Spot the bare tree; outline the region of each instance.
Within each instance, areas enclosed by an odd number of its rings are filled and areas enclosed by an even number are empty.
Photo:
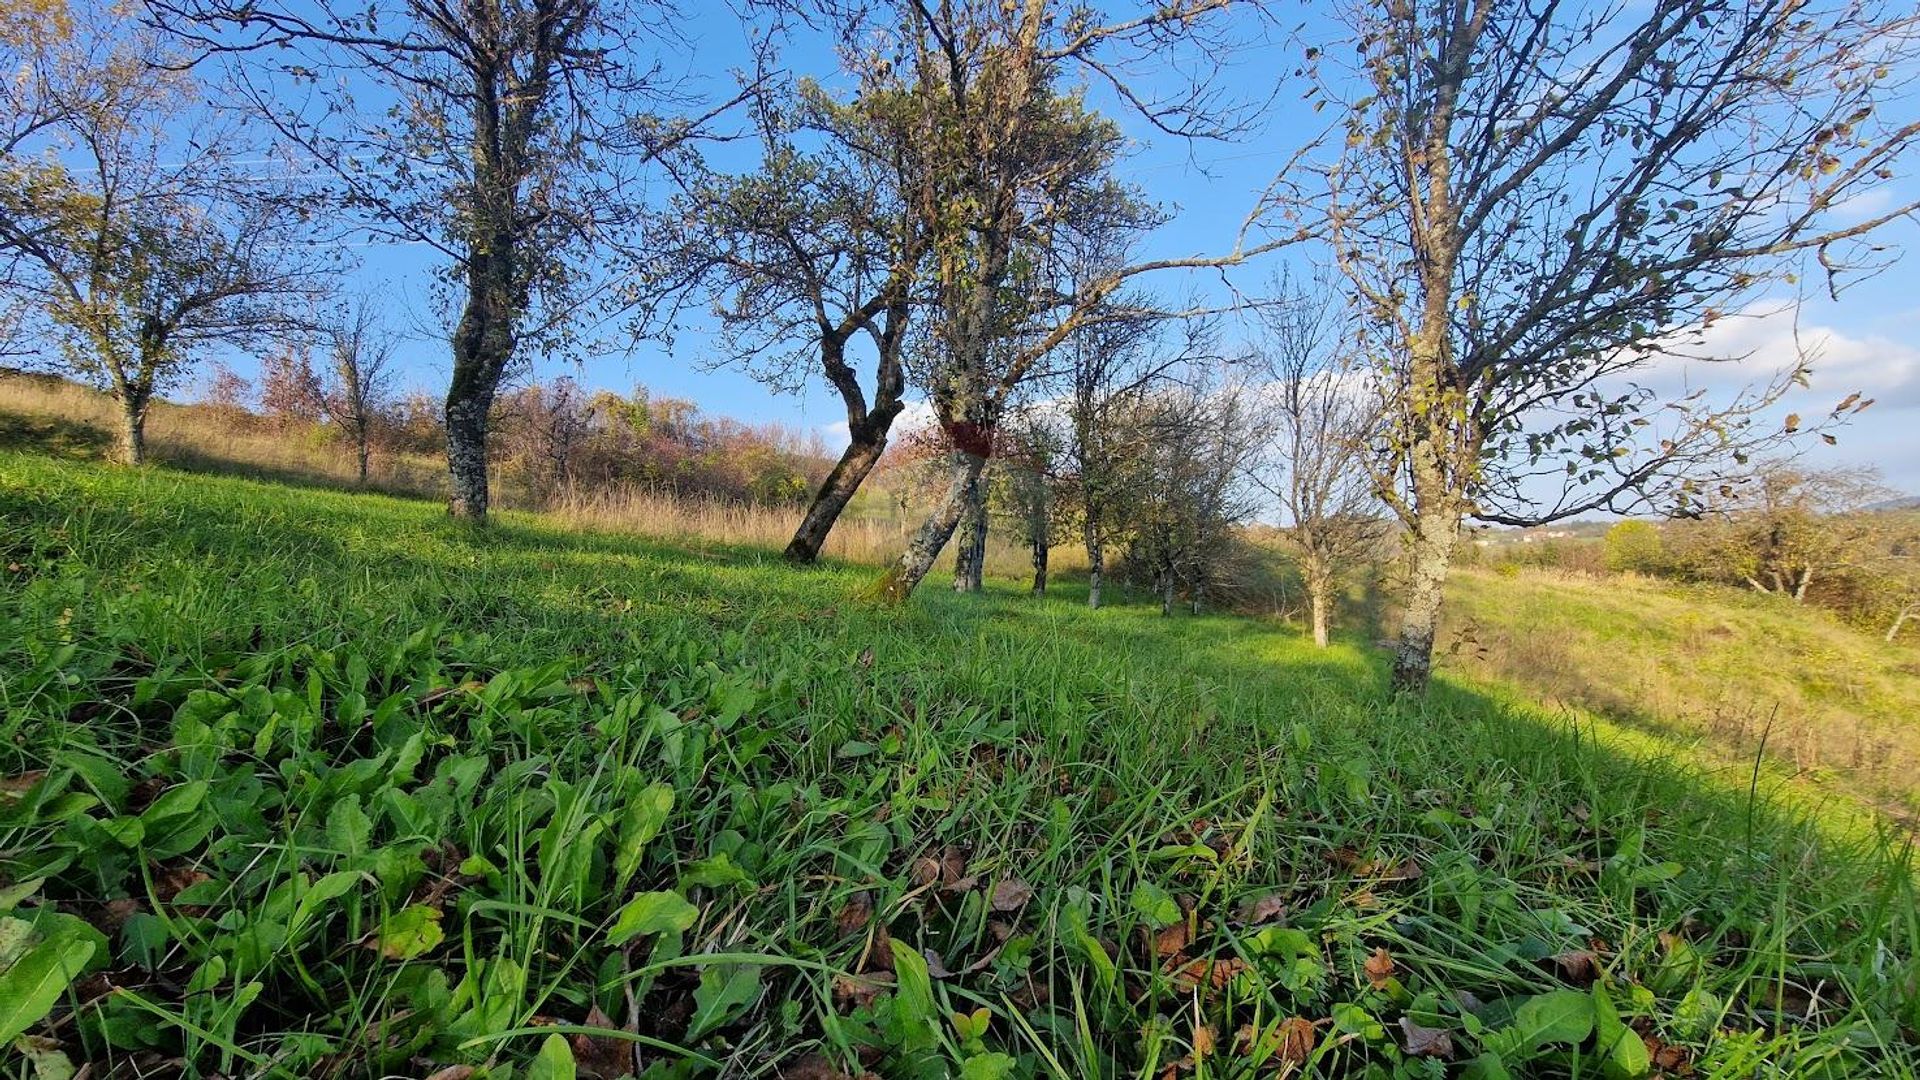
[[[1759,463],[1748,476],[1724,484],[1703,499],[1702,520],[1690,526],[1683,556],[1696,574],[1804,603],[1813,584],[1861,570],[1876,560],[1883,532],[1881,516],[1864,508],[1891,495],[1874,469],[1813,469],[1787,460]]]
[[[119,457],[131,465],[145,461],[145,419],[153,398],[214,346],[253,344],[301,329],[289,311],[316,295],[325,260],[299,248],[306,232],[300,205],[286,185],[247,160],[258,153],[241,127],[200,107],[201,91],[187,75],[164,67],[169,58],[159,41],[110,9],[81,15],[56,38],[39,43],[30,75],[33,115],[9,133],[0,168],[0,250],[6,287],[28,324],[25,330],[57,351],[45,360],[106,387],[122,412]]]
[[[672,6],[661,0],[412,0],[392,5],[360,5],[338,0],[294,4],[243,0],[155,0],[149,6],[162,26],[209,54],[238,57],[231,70],[237,93],[274,124],[282,138],[331,174],[341,200],[377,239],[427,245],[446,259],[445,281],[458,314],[451,333],[452,369],[444,412],[453,516],[483,521],[488,506],[487,431],[493,403],[505,377],[524,367],[530,346],[552,352],[577,342],[579,312],[599,290],[588,252],[604,254],[635,217],[634,166],[682,145],[699,122],[663,120],[653,112],[675,99],[646,47],[676,44]]]
[[[1309,603],[1311,631],[1316,645],[1328,645],[1330,620],[1341,575],[1377,550],[1387,531],[1365,456],[1378,419],[1377,404],[1350,362],[1339,354],[1338,321],[1340,307],[1329,295],[1324,281],[1300,288],[1282,276],[1275,305],[1265,309],[1265,331],[1258,348],[1269,381],[1261,395],[1272,437],[1266,451],[1255,462],[1250,474],[1286,520],[1281,537],[1297,559]]]
[[[373,430],[392,393],[396,339],[384,329],[378,307],[371,300],[361,299],[340,310],[322,329],[331,369],[331,384],[320,398],[329,419],[351,438],[355,450],[358,482],[364,486],[368,478]]]
[[[1016,409],[1007,423],[1006,446],[998,457],[997,487],[1005,512],[1028,550],[1033,571],[1031,591],[1034,596],[1044,596],[1048,586],[1050,555],[1061,523],[1062,489],[1066,486],[1061,470],[1069,437],[1066,417],[1050,402],[1029,402]]]
[[[1633,381],[1653,363],[1686,355],[1699,330],[1771,283],[1791,279],[1803,252],[1833,274],[1862,262],[1864,237],[1915,208],[1907,202],[1857,220],[1834,211],[1887,177],[1920,132],[1913,119],[1885,114],[1915,56],[1915,18],[1911,5],[1864,2],[1677,0],[1596,7],[1413,0],[1383,6],[1351,4],[1342,12],[1358,47],[1365,97],[1347,102],[1347,149],[1331,172],[1327,219],[1338,264],[1359,296],[1364,352],[1377,357],[1386,410],[1377,480],[1407,534],[1410,575],[1393,676],[1400,690],[1425,687],[1445,579],[1464,517],[1510,524],[1541,523],[1595,510],[1681,509],[1713,478],[1780,434],[1767,411],[1796,373],[1725,400],[1667,398]]]
[[[886,449],[890,428],[904,407],[907,379],[903,357],[925,248],[925,227],[907,206],[925,172],[924,148],[913,139],[905,95],[873,89],[843,103],[815,83],[803,82],[788,96],[766,90],[755,97],[763,150],[759,171],[747,175],[702,177],[672,211],[674,246],[655,262],[650,291],[667,298],[692,289],[710,294],[723,329],[727,357],[777,389],[794,389],[814,375],[831,385],[845,407],[849,443],[816,493],[784,553],[791,563],[815,562],[830,531]],[[854,356],[863,341],[872,351],[872,376],[863,384]]]

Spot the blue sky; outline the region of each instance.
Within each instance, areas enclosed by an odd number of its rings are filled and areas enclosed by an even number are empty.
[[[1301,98],[1302,85],[1285,78],[1299,63],[1299,46],[1286,43],[1288,27],[1267,30],[1268,42],[1240,56],[1224,85],[1245,101],[1266,101],[1257,133],[1235,143],[1190,143],[1158,134],[1096,85],[1089,95],[1134,141],[1135,150],[1119,171],[1174,215],[1145,245],[1146,256],[1216,254],[1228,250],[1247,210],[1293,151],[1320,131],[1331,114],[1315,114]],[[1837,304],[1820,295],[1798,311],[1798,341],[1822,346],[1812,391],[1783,406],[1814,416],[1854,389],[1879,400],[1830,448],[1818,445],[1808,453],[1815,464],[1876,464],[1896,489],[1920,493],[1920,278],[1918,256],[1908,255],[1882,274],[1852,286]],[[712,339],[699,321],[678,335],[671,351],[658,341],[636,341],[629,353],[580,364],[535,360],[532,372],[541,379],[568,373],[590,386],[624,391],[642,383],[654,393],[692,399],[709,412],[821,431],[832,441],[843,414],[837,396],[817,384],[796,395],[775,393],[738,370],[718,366]],[[434,253],[420,246],[366,246],[348,287],[378,296],[396,326],[411,332],[402,349],[404,386],[439,394],[450,370],[442,323],[429,297]],[[1656,373],[1656,385],[1708,385],[1728,391],[1794,362],[1795,325],[1789,297],[1778,294],[1748,310],[1766,316],[1726,320],[1715,328],[1709,344],[1729,356],[1751,354],[1747,362]],[[691,49],[681,58],[692,81],[716,94],[728,92],[746,55],[742,27],[723,4],[706,4],[684,27]],[[790,49],[784,59],[788,72],[830,78],[835,71],[832,52],[814,40]],[[1920,249],[1920,226],[1902,221],[1883,237],[1897,248]],[[1272,260],[1234,271],[1236,283],[1258,287],[1280,263]],[[1216,275],[1160,281],[1172,290],[1200,289],[1221,296]],[[738,144],[711,154],[722,167],[750,165],[753,149]],[[1911,165],[1880,199],[1888,202],[1916,188]],[[1285,257],[1310,273],[1310,255],[1295,252]],[[1170,72],[1145,72],[1147,82],[1177,76]]]

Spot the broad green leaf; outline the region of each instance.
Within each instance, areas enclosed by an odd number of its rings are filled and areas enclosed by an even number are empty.
[[[616,891],[622,890],[638,868],[646,847],[656,837],[667,820],[674,803],[674,793],[670,785],[655,782],[639,792],[622,811],[616,836],[618,845],[615,859]]]
[[[96,945],[71,926],[57,923],[0,972],[0,1042],[9,1042],[48,1014],[69,986],[86,968],[96,951]]]
[[[391,959],[410,960],[436,947],[445,938],[441,923],[442,913],[439,908],[424,904],[413,904],[388,917],[377,930],[374,944],[383,955]]]
[[[930,1046],[937,1041],[937,1011],[933,997],[929,970],[926,960],[920,953],[897,939],[889,939],[896,981],[894,1004],[895,1014],[902,1027],[907,1049],[912,1050]]]
[[[1011,1057],[1002,1053],[992,1052],[969,1057],[962,1065],[960,1075],[963,1080],[1004,1080],[1012,1075],[1017,1062]]]
[[[35,878],[0,889],[0,913],[10,912],[23,901],[33,896],[44,883],[45,878]]]
[[[1651,1056],[1639,1035],[1623,1023],[1603,986],[1597,982],[1592,988],[1596,1049],[1601,1058],[1603,1075],[1609,1080],[1635,1080],[1646,1075],[1651,1069]]]
[[[744,870],[735,865],[729,855],[723,852],[711,857],[696,861],[682,877],[682,886],[687,888],[702,886],[717,889],[751,884],[751,879]]]
[[[620,945],[639,935],[668,932],[681,933],[691,927],[698,918],[698,909],[675,892],[658,891],[639,895],[625,905],[618,914],[608,935],[610,944]]]
[[[1594,1001],[1586,994],[1572,989],[1562,989],[1531,997],[1516,1009],[1512,1022],[1507,1028],[1488,1034],[1486,1041],[1488,1048],[1510,1060],[1532,1053],[1549,1044],[1576,1044],[1585,1040],[1592,1031],[1594,1022]]]
[[[1166,890],[1154,883],[1143,881],[1136,886],[1131,897],[1132,908],[1157,929],[1167,927],[1182,920],[1184,916],[1177,902]]]
[[[704,970],[694,993],[695,1011],[687,1033],[687,1042],[693,1042],[715,1029],[726,1024],[757,999],[760,993],[761,971],[757,964],[727,965],[712,965]]]
[[[575,1058],[567,1040],[559,1034],[551,1034],[544,1040],[538,1053],[528,1067],[527,1080],[575,1080],[577,1073]]]
[[[326,830],[329,844],[348,857],[356,857],[367,852],[373,824],[361,807],[359,795],[351,794],[338,800],[329,811],[326,822]]]

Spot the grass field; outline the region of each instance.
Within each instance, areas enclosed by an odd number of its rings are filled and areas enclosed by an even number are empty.
[[[452,525],[433,504],[0,453],[0,1002],[0,1033],[28,1032],[6,1069],[57,1049],[101,1076],[845,1076],[1255,1077],[1294,1072],[1358,1076],[1909,1076],[1920,1063],[1914,872],[1905,840],[1872,820],[1797,798],[1768,770],[1730,772],[1647,734],[1530,705],[1514,692],[1443,683],[1423,704],[1388,704],[1380,658],[1356,645],[1321,653],[1289,629],[1227,617],[1162,618],[1145,607],[1087,612],[1070,592],[1038,603],[1007,586],[976,598],[930,589],[902,610],[862,602],[868,568],[792,572],[759,548],[673,547],[508,514],[484,532]]]

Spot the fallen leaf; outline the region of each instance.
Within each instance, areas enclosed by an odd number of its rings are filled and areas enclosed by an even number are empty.
[[[469,1080],[476,1071],[474,1067],[466,1065],[451,1065],[428,1075],[425,1080]]]
[[[870,1005],[878,995],[890,990],[894,984],[893,974],[886,972],[874,972],[862,975],[842,974],[834,979],[832,990],[835,1001],[843,1005],[857,1008]]]
[[[1008,878],[1000,881],[994,885],[991,897],[991,909],[998,912],[1008,912],[1016,910],[1022,906],[1031,898],[1033,891],[1030,886],[1016,878]]]
[[[1383,989],[1394,975],[1396,968],[1395,962],[1385,948],[1381,947],[1375,949],[1365,962],[1364,969],[1369,982],[1374,989]]]
[[[1211,1026],[1196,1026],[1193,1030],[1191,1039],[1192,1051],[1191,1057],[1196,1061],[1203,1059],[1212,1054],[1216,1047],[1216,1034]]]
[[[1310,1056],[1317,1041],[1314,1024],[1305,1018],[1296,1016],[1288,1019],[1260,1034],[1252,1025],[1244,1025],[1236,1032],[1235,1051],[1242,1056],[1254,1056],[1257,1052],[1263,1063],[1270,1067],[1304,1064]]]
[[[873,905],[871,895],[865,891],[860,891],[853,894],[835,916],[835,923],[840,935],[845,936],[861,931],[866,927],[872,917]]]
[[[874,651],[872,647],[868,646],[862,650],[857,659],[858,665],[863,669],[870,669],[874,661]]]
[[[1204,985],[1214,989],[1224,988],[1236,976],[1247,969],[1248,965],[1243,961],[1236,958],[1218,959],[1202,959],[1189,962],[1173,971],[1171,975],[1175,987],[1183,991],[1192,991]]]
[[[954,974],[946,967],[943,957],[935,949],[922,947],[922,957],[926,961],[929,977],[940,979],[950,978]]]
[[[636,1042],[613,1036],[581,1032],[573,1035],[571,1043],[577,1066],[584,1074],[610,1080],[636,1073],[638,1068],[634,1052]],[[583,1021],[583,1026],[625,1031],[630,1030],[617,1024],[595,1003]]]
[[[853,1076],[845,1072],[833,1064],[825,1055],[818,1053],[811,1053],[797,1060],[792,1064],[777,1070],[777,1076],[784,1080],[856,1080]],[[863,1072],[862,1076],[871,1076]]]
[[[1550,962],[1557,968],[1562,979],[1575,985],[1588,986],[1594,982],[1598,974],[1599,967],[1597,954],[1590,950],[1569,950],[1550,957]]]
[[[1450,1058],[1454,1052],[1450,1034],[1447,1030],[1424,1027],[1416,1023],[1410,1017],[1402,1016],[1398,1022],[1403,1034],[1404,1048],[1409,1055],[1417,1057]]]
[[[1162,959],[1179,954],[1184,951],[1189,942],[1188,922],[1184,919],[1167,927],[1152,935],[1152,944],[1153,954],[1156,959]]]
[[[1274,922],[1284,924],[1288,908],[1280,893],[1272,893],[1255,899],[1242,906],[1239,915],[1241,922],[1251,925],[1258,925]]]
[[[1411,858],[1390,866],[1379,874],[1381,880],[1387,882],[1403,882],[1416,880],[1423,876],[1423,871]]]
[[[1647,1050],[1650,1061],[1660,1072],[1681,1076],[1691,1076],[1694,1071],[1690,1053],[1686,1047],[1665,1042],[1654,1035],[1642,1033],[1640,1037]]]

